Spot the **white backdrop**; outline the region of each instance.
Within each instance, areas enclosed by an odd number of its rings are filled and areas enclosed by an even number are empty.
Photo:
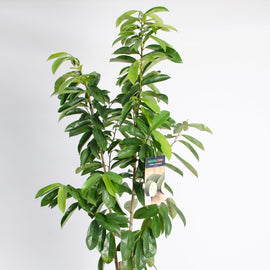
[[[40,201],[34,199],[35,192],[42,186],[58,181],[80,186],[85,179],[74,175],[74,171],[79,161],[76,149],[77,139],[69,139],[67,134],[63,132],[67,122],[57,123],[57,100],[50,97],[56,77],[50,73],[50,64],[45,61],[50,53],[66,51],[78,57],[84,65],[85,71],[99,71],[102,75],[102,87],[116,93],[115,81],[120,65],[109,61],[113,49],[111,45],[117,34],[114,24],[116,18],[125,11],[131,9],[146,10],[157,5],[165,5],[171,12],[162,16],[166,22],[178,28],[179,32],[163,36],[181,53],[184,63],[180,65],[169,63],[160,66],[163,72],[173,77],[162,90],[169,96],[169,108],[174,118],[180,121],[188,119],[192,122],[203,122],[213,130],[214,135],[200,134],[196,135],[205,143],[206,151],[201,153],[201,160],[197,166],[200,175],[198,180],[187,172],[183,179],[168,171],[167,178],[170,184],[176,188],[175,199],[187,217],[187,228],[183,227],[179,219],[175,219],[172,233],[168,239],[160,238],[158,244],[157,266],[159,270],[165,269],[206,270],[270,269],[269,255],[270,247],[269,185],[270,115],[269,99],[270,51],[270,2],[261,0],[208,1],[204,0],[154,1],[90,0],[62,1],[58,0],[6,1],[0,0],[0,27],[1,41],[0,45],[1,97],[0,114],[1,132],[0,149],[1,213],[0,270],[96,269],[97,253],[88,251],[84,242],[89,220],[83,213],[77,211],[62,231],[59,224],[62,215],[58,209],[39,208]]]

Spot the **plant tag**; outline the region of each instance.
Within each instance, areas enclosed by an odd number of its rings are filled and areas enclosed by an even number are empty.
[[[165,168],[165,155],[161,155],[163,156],[151,157],[146,158],[145,173],[145,192],[146,204],[158,204],[164,201],[164,190]]]

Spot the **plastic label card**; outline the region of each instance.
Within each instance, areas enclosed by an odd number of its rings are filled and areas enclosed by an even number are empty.
[[[158,204],[164,201],[164,190],[165,168],[165,155],[161,155],[163,156],[151,157],[146,158],[145,173],[145,192],[146,204]]]

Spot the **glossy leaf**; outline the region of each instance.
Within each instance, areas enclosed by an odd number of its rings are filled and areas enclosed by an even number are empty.
[[[158,238],[161,232],[161,224],[159,218],[156,216],[154,216],[151,223],[151,229],[154,237],[157,238]]]
[[[139,63],[140,62],[136,61],[130,66],[128,73],[128,78],[133,85],[134,85],[137,79],[139,74],[138,75],[139,69]]]
[[[65,211],[66,204],[67,194],[68,190],[66,186],[62,185],[61,185],[58,191],[58,195],[57,200],[59,208],[64,214]]]
[[[116,27],[117,27],[125,20],[129,18],[129,16],[130,16],[138,11],[136,10],[131,10],[129,11],[128,11],[124,13],[119,17],[117,18],[116,23]]]
[[[161,112],[160,111],[160,109],[157,103],[152,100],[148,98],[141,98],[141,101],[145,103],[151,110],[157,113]]]
[[[131,100],[127,102],[123,107],[120,118],[119,119],[119,126],[121,126],[121,125],[125,120],[128,114],[132,108],[133,104],[132,100]]]
[[[178,141],[180,142],[186,146],[192,153],[199,162],[199,156],[197,152],[192,146],[191,144],[186,141],[180,140]]]
[[[167,198],[166,201],[168,205],[168,208],[170,204],[170,207],[174,208],[174,209],[181,219],[185,227],[186,225],[186,220],[184,215],[181,211],[176,205],[173,199],[171,198]]]
[[[41,207],[45,206],[51,203],[52,200],[57,196],[58,192],[58,188],[56,188],[54,189],[47,194],[45,195],[41,201]]]
[[[94,173],[96,174],[93,174],[89,177],[87,179],[82,186],[81,190],[81,194],[84,195],[98,182],[99,182],[100,178],[101,175],[98,173]]]
[[[104,203],[108,209],[113,209],[115,207],[116,203],[116,198],[109,193],[106,188],[105,185],[102,185],[101,189],[102,193],[102,199]]]
[[[80,153],[82,148],[89,139],[91,137],[92,133],[92,130],[91,132],[87,132],[83,134],[78,144],[78,152]]]
[[[62,229],[67,222],[71,216],[77,208],[78,207],[78,203],[77,202],[72,204],[71,204],[67,210],[66,211],[61,220],[61,227]]]
[[[108,174],[104,174],[102,177],[104,183],[107,190],[111,195],[115,197],[117,195],[115,194],[119,192],[119,189],[117,185],[113,183],[112,182]]]
[[[166,111],[161,111],[160,113],[155,115],[152,121],[151,131],[152,130],[154,130],[164,123],[169,117],[170,116],[170,112]]]
[[[132,259],[130,258],[127,260],[122,260],[121,266],[122,266],[121,270],[129,270],[133,269]]]
[[[53,62],[52,67],[52,72],[54,75],[60,65],[65,61],[70,59],[70,58],[69,56],[66,56],[58,58]]]
[[[101,256],[98,262],[98,270],[104,270],[104,260],[103,262],[102,258]]]
[[[168,215],[167,208],[167,206],[163,203],[162,202],[159,208],[159,212],[162,218],[164,224],[165,234],[166,239],[171,232],[172,226],[171,221]]]
[[[93,220],[90,225],[87,232],[86,240],[86,244],[89,250],[90,250],[94,249],[97,245],[98,244],[99,232],[99,223],[95,220]]]
[[[119,185],[122,183],[122,177],[118,174],[111,171],[105,173],[110,177],[110,178],[113,182]]]
[[[117,158],[123,159],[131,157],[133,157],[139,149],[139,147],[137,146],[132,145],[134,146],[128,146],[119,151],[117,155],[119,157]]]
[[[151,229],[148,227],[146,227],[143,234],[143,252],[145,257],[147,258],[151,258],[155,256],[157,249],[156,240],[152,233]]]
[[[145,15],[148,15],[152,13],[159,12],[165,12],[163,11],[167,12],[169,11],[166,7],[160,6],[156,6],[158,7],[154,7],[145,12]]]
[[[180,175],[183,176],[183,173],[180,169],[173,165],[168,163],[165,163],[165,166],[169,168]]]
[[[60,57],[69,56],[71,55],[65,52],[59,52],[57,53],[52,54],[48,57],[47,61],[50,60]]]
[[[145,204],[145,195],[143,187],[143,183],[135,182],[133,183],[136,195],[140,203],[144,206]]]
[[[136,245],[135,256],[135,261],[136,269],[139,270],[143,269],[145,266],[147,262],[147,260],[144,255],[143,252],[143,240],[141,239],[139,239]]]
[[[95,216],[95,217],[99,224],[107,230],[114,233],[118,235],[120,235],[120,226],[118,224],[114,223],[109,223],[106,219],[106,215],[105,215],[101,213],[97,213]]]
[[[97,129],[93,129],[93,134],[96,141],[99,146],[104,150],[106,150],[107,145],[107,141],[102,131]]]
[[[122,126],[118,129],[123,133],[127,132],[132,135],[140,138],[145,139],[145,135],[138,129],[135,126],[131,125],[124,125],[126,126]]]
[[[116,62],[129,63],[133,63],[137,60],[136,59],[130,56],[122,55],[119,56],[114,58],[112,58],[111,57],[110,62]]]
[[[204,150],[204,146],[203,145],[200,141],[189,135],[187,135],[183,134],[182,136],[198,147],[203,150]]]
[[[173,195],[174,195],[172,188],[165,182],[164,185],[167,190]]]
[[[166,53],[167,43],[165,41],[155,36],[151,36],[153,35],[149,36],[158,43],[162,48]]]
[[[125,231],[124,230],[121,234],[121,240],[120,249],[123,261],[124,260],[126,260],[132,256],[134,248],[135,243],[134,234],[129,230]]]
[[[115,247],[115,239],[112,233],[107,233],[104,243],[104,246],[102,251],[101,252],[101,256],[103,261],[108,264],[112,262],[114,258],[116,250]]]
[[[38,198],[44,195],[57,188],[61,186],[61,184],[57,183],[53,184],[51,184],[44,187],[39,190],[36,195],[35,198]]]
[[[168,159],[168,161],[171,157],[172,152],[171,147],[164,135],[159,132],[160,131],[154,130],[151,133],[151,134],[158,143],[160,144],[162,152],[163,152]]]
[[[175,153],[173,153],[176,158],[183,163],[185,167],[189,169],[197,178],[198,176],[198,174],[194,167],[189,163],[185,160]]]
[[[152,217],[157,215],[158,211],[159,211],[158,208],[157,204],[154,204],[150,205],[144,206],[138,209],[134,214],[134,218],[137,219],[144,219]]]
[[[165,74],[160,74],[146,78],[143,79],[142,84],[142,85],[146,85],[162,81],[169,79],[170,79],[170,76],[169,76]]]

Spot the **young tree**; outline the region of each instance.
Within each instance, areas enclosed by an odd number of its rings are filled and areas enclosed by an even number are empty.
[[[192,136],[186,133],[192,128],[211,133],[210,129],[203,124],[183,122],[176,122],[170,115],[169,111],[160,109],[159,105],[160,101],[168,105],[168,97],[157,88],[156,83],[170,79],[169,76],[153,69],[160,61],[169,60],[175,63],[182,63],[181,58],[176,50],[168,43],[157,36],[160,31],[177,30],[172,26],[165,24],[156,13],[168,11],[165,7],[158,6],[150,9],[144,13],[136,10],[127,11],[116,20],[116,26],[120,28],[120,32],[113,44],[120,44],[119,48],[113,53],[116,57],[111,59],[111,62],[121,62],[127,65],[122,69],[116,83],[121,89],[121,93],[111,100],[108,91],[99,88],[100,74],[96,72],[83,73],[80,61],[68,53],[62,52],[51,55],[47,60],[54,60],[52,67],[53,75],[63,62],[69,61],[71,65],[70,70],[58,78],[55,83],[53,95],[57,95],[60,100],[60,106],[58,110],[60,114],[59,120],[72,116],[79,117],[67,126],[65,130],[70,136],[80,136],[78,147],[80,158],[80,166],[76,169],[76,173],[80,174],[86,179],[81,187],[77,188],[70,185],[55,183],[42,188],[36,193],[36,198],[42,197],[41,206],[48,206],[53,208],[57,205],[64,214],[61,220],[61,227],[63,227],[75,210],[83,210],[89,215],[91,222],[87,232],[86,245],[91,250],[96,248],[100,254],[98,269],[103,269],[104,265],[114,261],[116,270],[145,269],[154,265],[154,259],[157,248],[156,240],[163,232],[166,237],[170,234],[172,227],[171,221],[177,214],[186,226],[185,217],[172,198],[167,198],[163,202],[146,205],[145,200],[145,179],[146,158],[165,155],[168,160],[173,156],[197,177],[197,172],[193,166],[180,156],[172,151],[173,147],[176,143],[182,143],[199,160],[196,147],[204,150],[203,144]],[[159,188],[161,194],[163,192],[162,183],[172,196],[173,192],[163,175],[157,177],[151,183],[154,188]],[[183,177],[183,173],[176,164],[167,163],[164,165]],[[130,200],[123,202],[123,194],[130,196]],[[139,225],[135,228],[134,219],[138,220]],[[119,262],[118,257],[120,253],[123,261]],[[66,201],[72,201],[67,209]]]

